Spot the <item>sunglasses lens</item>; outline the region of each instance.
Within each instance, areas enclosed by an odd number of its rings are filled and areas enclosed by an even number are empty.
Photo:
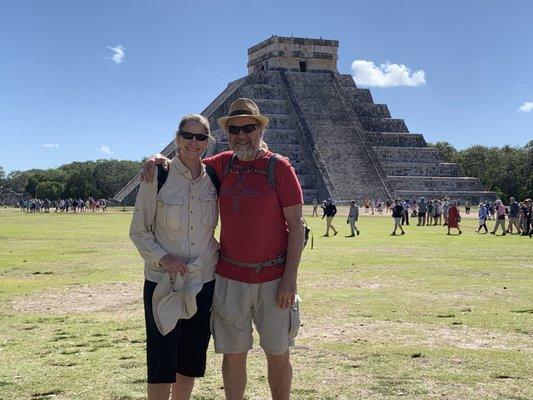
[[[256,125],[252,124],[248,125],[246,125],[242,127],[241,128],[244,133],[247,134],[251,133],[256,130]]]
[[[228,130],[230,134],[238,134],[240,131],[240,127],[238,126],[234,126],[232,125],[228,127]]]
[[[228,126],[228,132],[231,134],[237,134],[241,131],[245,134],[249,134],[253,132],[257,129],[257,125],[255,124],[247,124],[249,125],[239,126],[234,126],[232,125]]]
[[[208,136],[203,134],[195,134],[188,132],[180,132],[181,137],[186,140],[191,140],[194,138],[198,141],[203,141],[207,140]]]

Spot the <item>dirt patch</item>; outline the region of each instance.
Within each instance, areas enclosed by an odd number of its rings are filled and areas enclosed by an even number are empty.
[[[19,312],[57,314],[65,314],[94,312],[115,310],[124,308],[128,305],[142,302],[142,282],[136,283],[119,283],[95,285],[81,285],[73,286],[63,290],[45,290],[21,297],[15,298],[12,302],[12,307]]]
[[[367,280],[365,281],[361,281],[349,282],[336,282],[332,281],[324,282],[317,281],[309,285],[310,288],[315,289],[324,289],[322,288],[331,289],[337,289],[354,288],[374,290],[379,290],[388,285],[384,285],[382,282]]]
[[[533,346],[533,339],[527,335],[523,334],[494,332],[477,328],[471,328],[466,326],[448,327],[427,324],[387,321],[371,321],[363,319],[348,323],[339,323],[339,321],[328,321],[322,320],[320,324],[310,324],[304,323],[299,332],[299,338],[316,338],[322,341],[352,343],[369,341],[379,343],[387,342],[404,344],[408,346],[435,347],[456,347],[466,349],[485,349],[518,350],[530,353]]]

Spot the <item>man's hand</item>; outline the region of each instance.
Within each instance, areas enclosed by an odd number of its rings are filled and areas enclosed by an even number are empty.
[[[175,257],[168,254],[160,259],[159,263],[163,268],[172,273],[180,273],[181,276],[188,272],[188,268],[186,263],[182,260],[176,257]]]
[[[281,279],[278,290],[277,299],[277,304],[279,308],[285,309],[290,307],[294,304],[295,300],[295,296],[297,291],[296,277],[284,275]]]
[[[141,180],[148,183],[153,181],[155,174],[155,165],[162,165],[164,170],[168,170],[170,159],[169,159],[163,155],[158,153],[151,156],[146,160],[142,168],[141,173]]]

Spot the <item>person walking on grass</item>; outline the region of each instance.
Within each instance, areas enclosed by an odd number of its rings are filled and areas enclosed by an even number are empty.
[[[335,237],[338,233],[338,232],[332,223],[333,219],[337,213],[337,209],[332,199],[330,198],[329,198],[326,203],[326,207],[324,209],[324,213],[322,218],[323,220],[325,216],[326,218],[326,232],[323,236],[328,238],[330,227],[333,231]]]
[[[318,207],[318,203],[316,199],[313,199],[312,207],[313,205],[312,212],[312,217],[318,217],[318,211],[317,213]]]
[[[460,214],[458,209],[457,204],[454,200],[448,208],[447,221],[448,221],[447,226],[447,234],[451,236],[450,229],[453,228],[458,229],[459,235],[463,234],[460,228],[459,223],[461,220]]]
[[[519,224],[519,210],[520,212],[519,204],[515,201],[514,197],[510,197],[509,212],[509,219],[508,226],[506,232],[510,234],[513,234],[513,224],[515,228],[516,227],[517,234],[521,234],[521,230]]]
[[[479,219],[479,226],[476,232],[480,233],[481,228],[484,228],[486,234],[488,233],[488,229],[486,223],[486,221],[488,217],[488,212],[486,207],[481,203],[479,205],[478,217]]]
[[[505,207],[502,203],[500,199],[497,199],[495,203],[494,211],[496,219],[496,223],[493,230],[492,229],[491,234],[495,235],[498,228],[499,227],[501,227],[502,234],[500,235],[504,236],[506,235],[505,224]]]
[[[401,232],[401,236],[402,235],[406,234],[402,227],[402,222],[403,208],[399,199],[395,199],[394,206],[392,210],[392,216],[394,220],[394,229],[391,235],[395,237],[397,228],[399,228]]]
[[[356,231],[358,236],[360,233],[356,225],[356,223],[358,220],[359,212],[359,208],[355,202],[355,200],[351,200],[350,203],[350,207],[347,222],[350,226],[351,231],[351,235],[347,236],[348,237],[354,237]]]

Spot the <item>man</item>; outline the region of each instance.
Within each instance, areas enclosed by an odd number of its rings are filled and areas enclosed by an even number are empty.
[[[246,367],[247,354],[252,347],[252,321],[259,333],[261,346],[266,354],[268,369],[268,381],[273,399],[289,399],[292,378],[292,368],[289,356],[289,346],[293,344],[299,325],[298,298],[296,294],[298,267],[303,247],[304,231],[302,220],[303,194],[295,172],[287,159],[275,157],[269,150],[262,138],[269,120],[261,114],[257,105],[250,99],[240,98],[231,104],[228,115],[219,119],[219,124],[228,134],[229,147],[232,151],[220,153],[203,161],[214,169],[220,182],[219,202],[221,223],[220,246],[220,257],[215,271],[216,279],[211,325],[217,353],[223,353],[222,371],[226,400],[243,399],[247,380]],[[273,184],[266,169],[274,164]],[[268,162],[273,156],[277,159],[272,165]]]
[[[515,201],[514,197],[510,197],[509,212],[509,221],[506,233],[513,234],[513,224],[516,228],[518,234],[522,233],[521,232],[518,222],[519,212],[519,206],[518,202]]]
[[[411,209],[410,201],[407,199],[405,199],[402,203],[403,210],[402,219],[402,225],[409,225],[409,217],[410,207]]]
[[[425,225],[426,214],[427,210],[427,205],[424,197],[421,197],[418,203],[418,222],[417,226]]]
[[[338,233],[338,232],[334,226],[332,225],[332,221],[337,212],[336,206],[331,198],[329,198],[326,203],[326,207],[324,209],[324,213],[322,219],[326,218],[327,223],[326,227],[326,231],[325,235],[322,236],[327,237],[329,236],[329,230],[332,229],[335,237]]]
[[[406,234],[402,227],[402,217],[404,210],[400,200],[396,198],[395,203],[395,204],[392,211],[392,216],[394,220],[395,223],[393,232],[390,234],[395,237],[397,228],[400,228],[401,234],[402,235]]]
[[[348,237],[355,237],[355,233],[356,231],[358,236],[360,233],[355,223],[358,221],[359,209],[356,203],[355,204],[355,200],[351,200],[350,203],[350,207],[348,216],[347,223],[349,223],[351,231],[351,235],[347,236]]]

